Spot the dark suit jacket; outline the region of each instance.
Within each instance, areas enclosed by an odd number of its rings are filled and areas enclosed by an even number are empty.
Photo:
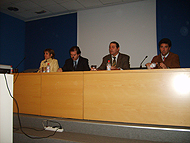
[[[79,59],[78,64],[76,69],[73,68],[73,60],[71,58],[66,60],[64,65],[62,69],[64,71],[89,71],[90,69],[88,62],[88,59],[84,58],[81,56],[79,56]]]
[[[161,54],[158,55],[154,57],[153,58],[151,62],[152,63],[158,63],[156,62],[161,63],[162,62],[169,68],[180,68],[180,64],[179,57],[178,55],[171,52],[170,52],[168,56],[166,58],[164,62],[162,61]],[[158,68],[162,68],[160,67],[155,67]]]
[[[123,70],[130,69],[130,65],[129,61],[130,57],[129,56],[125,54],[119,53],[119,54],[116,65],[117,68],[122,68]],[[102,63],[98,69],[101,70],[106,70],[107,68],[107,63],[109,59],[112,64],[112,58],[110,53],[108,56],[107,54],[104,58],[103,56],[103,60]]]

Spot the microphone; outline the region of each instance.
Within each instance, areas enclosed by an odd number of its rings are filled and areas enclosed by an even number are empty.
[[[26,57],[25,56],[19,64],[18,64],[14,70],[15,73],[18,73],[18,71],[17,67],[24,61]]]
[[[145,57],[141,63],[140,64],[140,69],[142,69],[142,64],[148,56],[145,56]]]

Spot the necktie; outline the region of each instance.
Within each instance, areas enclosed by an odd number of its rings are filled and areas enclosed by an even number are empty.
[[[163,59],[163,63],[165,60],[165,56]]]
[[[77,66],[77,64],[75,60],[74,62],[74,70],[76,70]]]
[[[114,61],[113,59],[113,62],[112,66],[116,66],[116,57],[113,57]]]

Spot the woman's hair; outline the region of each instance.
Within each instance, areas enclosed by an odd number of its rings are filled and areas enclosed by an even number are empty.
[[[53,50],[49,48],[50,49],[46,49],[45,48],[44,53],[47,51],[50,55],[52,54],[51,58],[54,59],[55,55],[55,54],[54,50]]]

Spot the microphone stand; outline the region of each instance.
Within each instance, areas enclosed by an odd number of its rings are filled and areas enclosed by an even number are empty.
[[[140,64],[140,69],[142,69],[142,64],[148,56],[145,56],[145,57],[141,63]]]
[[[18,71],[17,67],[24,61],[26,57],[24,57],[22,61],[18,64],[14,70],[14,73],[18,73]]]

